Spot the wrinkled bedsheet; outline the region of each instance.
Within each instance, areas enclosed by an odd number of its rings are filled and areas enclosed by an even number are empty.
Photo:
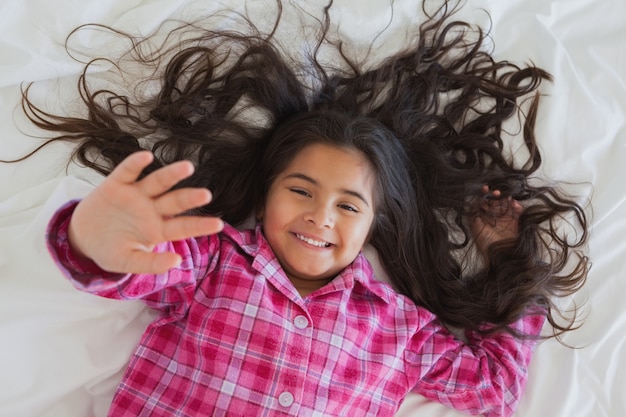
[[[520,417],[621,417],[626,415],[626,308],[623,301],[626,291],[626,4],[622,0],[470,0],[459,16],[491,28],[497,57],[520,63],[531,61],[552,73],[556,80],[542,89],[546,96],[540,106],[537,131],[545,162],[543,172],[546,177],[565,182],[588,206],[592,226],[589,253],[593,263],[587,284],[574,296],[562,301],[565,308],[576,305],[580,309],[582,327],[562,338],[567,347],[553,339],[540,343],[531,365],[528,388],[516,415]],[[46,223],[55,209],[69,199],[84,196],[101,178],[76,164],[66,165],[72,146],[59,143],[20,163],[0,166],[0,417],[103,417],[122,371],[152,313],[139,304],[104,300],[75,291],[62,277],[46,253],[43,236]],[[82,2],[71,0],[6,0],[0,3],[0,159],[16,158],[33,149],[40,141],[28,135],[39,133],[25,119],[19,107],[20,82],[37,81],[38,97],[50,108],[63,108],[64,96],[73,92],[80,65],[69,57],[62,45],[68,32],[80,23],[99,22],[137,33],[148,33],[169,17],[189,17],[223,7],[244,8],[244,1],[120,0]],[[390,0],[336,0],[336,11],[340,18],[339,33],[356,42],[366,42],[390,22]],[[412,394],[397,415],[404,417],[457,417],[461,414]],[[415,22],[415,0],[395,0],[393,19],[385,35],[389,46],[402,41],[399,28]],[[117,48],[98,33],[89,33],[77,39],[85,49]],[[264,2],[249,0],[251,10]],[[318,0],[307,3],[310,8],[324,3]]]

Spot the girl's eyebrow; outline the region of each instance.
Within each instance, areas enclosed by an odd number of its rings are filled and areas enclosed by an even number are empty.
[[[318,181],[302,173],[298,172],[294,172],[285,176],[284,179],[296,178],[303,180],[312,184],[312,185],[319,186]],[[353,196],[359,199],[369,207],[369,203],[363,195],[357,191],[345,188],[341,188],[339,192]]]

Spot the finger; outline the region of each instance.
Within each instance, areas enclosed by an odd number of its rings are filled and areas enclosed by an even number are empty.
[[[165,240],[170,241],[182,240],[195,237],[209,235],[217,233],[223,229],[224,225],[223,221],[219,218],[215,217],[187,216],[181,216],[179,217],[175,217],[166,221],[163,227],[163,235]]]
[[[510,196],[505,199],[496,200],[496,201],[492,206],[492,213],[497,217],[510,217],[516,219],[520,216],[523,211],[522,205],[516,200]]]
[[[485,196],[480,205],[481,210],[486,214],[491,216],[500,217],[508,215],[512,215],[516,213],[521,209],[521,205],[513,197],[509,196],[505,198],[502,195],[501,191],[497,190],[493,190],[492,192]]]
[[[501,197],[501,191],[497,189],[493,189],[493,191],[488,185],[484,185],[481,187],[481,191],[486,199],[494,198],[498,199],[497,198]]]
[[[188,210],[206,205],[211,201],[211,194],[208,189],[196,188],[185,188],[166,193],[155,200],[155,210],[162,216],[175,216]]]
[[[502,195],[500,190],[496,189],[495,189],[490,192],[491,197],[492,197],[496,199],[500,198],[501,196]]]
[[[512,207],[513,213],[515,217],[518,217],[523,213],[524,209],[524,208],[520,202],[514,199],[512,201]]]
[[[140,181],[140,187],[149,197],[157,197],[170,190],[175,185],[182,180],[192,175],[194,171],[194,167],[192,163],[188,161],[177,161],[155,171],[148,175]]]
[[[484,212],[492,214],[494,205],[494,201],[499,204],[501,195],[501,191],[496,189],[492,190],[489,186],[485,184],[481,188],[482,197],[478,199],[477,203],[477,207]]]
[[[497,217],[502,217],[507,215],[511,213],[512,197],[506,198],[499,198],[495,200],[492,200],[491,209],[492,214]]]
[[[152,153],[148,151],[140,151],[132,154],[126,158],[107,176],[112,180],[126,184],[131,184],[135,182],[143,170],[145,168],[153,161],[154,157]]]

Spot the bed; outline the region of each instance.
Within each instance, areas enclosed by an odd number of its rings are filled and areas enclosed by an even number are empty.
[[[490,28],[497,57],[516,62],[531,61],[553,73],[555,82],[542,88],[546,95],[539,110],[537,133],[544,156],[543,172],[548,178],[567,182],[566,188],[580,196],[592,221],[589,254],[593,264],[586,285],[572,297],[562,300],[562,308],[579,307],[581,328],[565,335],[560,343],[553,339],[540,343],[531,364],[527,389],[515,416],[521,417],[620,417],[626,415],[626,310],[623,299],[626,292],[626,33],[626,3],[621,0],[471,0],[458,16]],[[46,224],[55,209],[67,200],[85,195],[101,177],[75,164],[65,166],[72,146],[58,143],[17,164],[0,164],[0,417],[103,417],[127,360],[152,314],[140,304],[100,299],[77,291],[58,272],[46,251],[43,236]],[[58,106],[73,89],[81,66],[66,54],[63,43],[68,32],[80,24],[93,22],[111,25],[137,34],[150,32],[166,19],[192,16],[223,8],[244,8],[246,3],[239,0],[118,0],[82,2],[74,0],[3,1],[0,5],[0,159],[18,158],[40,143],[19,108],[20,82],[36,80],[41,92],[49,88],[60,94],[39,94],[48,108]],[[388,25],[384,40],[390,46],[400,41],[402,28],[416,23],[415,0],[394,0],[392,23],[390,0],[336,0],[341,34],[355,41],[367,40]],[[413,394],[405,402],[397,415],[403,417],[457,417],[463,415]],[[119,47],[94,32],[78,39],[82,47],[94,50]],[[248,0],[250,11],[263,6],[264,0]],[[318,0],[306,4],[323,4]]]

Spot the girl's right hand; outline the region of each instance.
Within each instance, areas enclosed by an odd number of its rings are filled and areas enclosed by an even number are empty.
[[[116,273],[162,273],[180,264],[182,258],[176,253],[152,253],[153,248],[160,243],[216,233],[222,230],[223,222],[220,218],[178,215],[186,211],[210,203],[211,195],[207,189],[197,188],[187,188],[170,191],[175,184],[193,174],[194,166],[188,161],[180,161],[159,169],[138,181],[139,174],[153,161],[153,155],[146,150],[131,155],[123,161],[106,177],[104,181],[82,200],[75,209],[69,225],[69,238],[72,249],[80,256],[89,258],[105,271]]]
[[[511,197],[502,197],[501,192],[496,189],[492,190],[489,186],[485,185],[481,189],[482,194],[479,206],[480,214],[472,218],[470,224],[472,233],[479,252],[486,257],[490,245],[505,240],[509,240],[516,239],[519,234],[519,219],[524,210],[521,204],[516,200]]]

